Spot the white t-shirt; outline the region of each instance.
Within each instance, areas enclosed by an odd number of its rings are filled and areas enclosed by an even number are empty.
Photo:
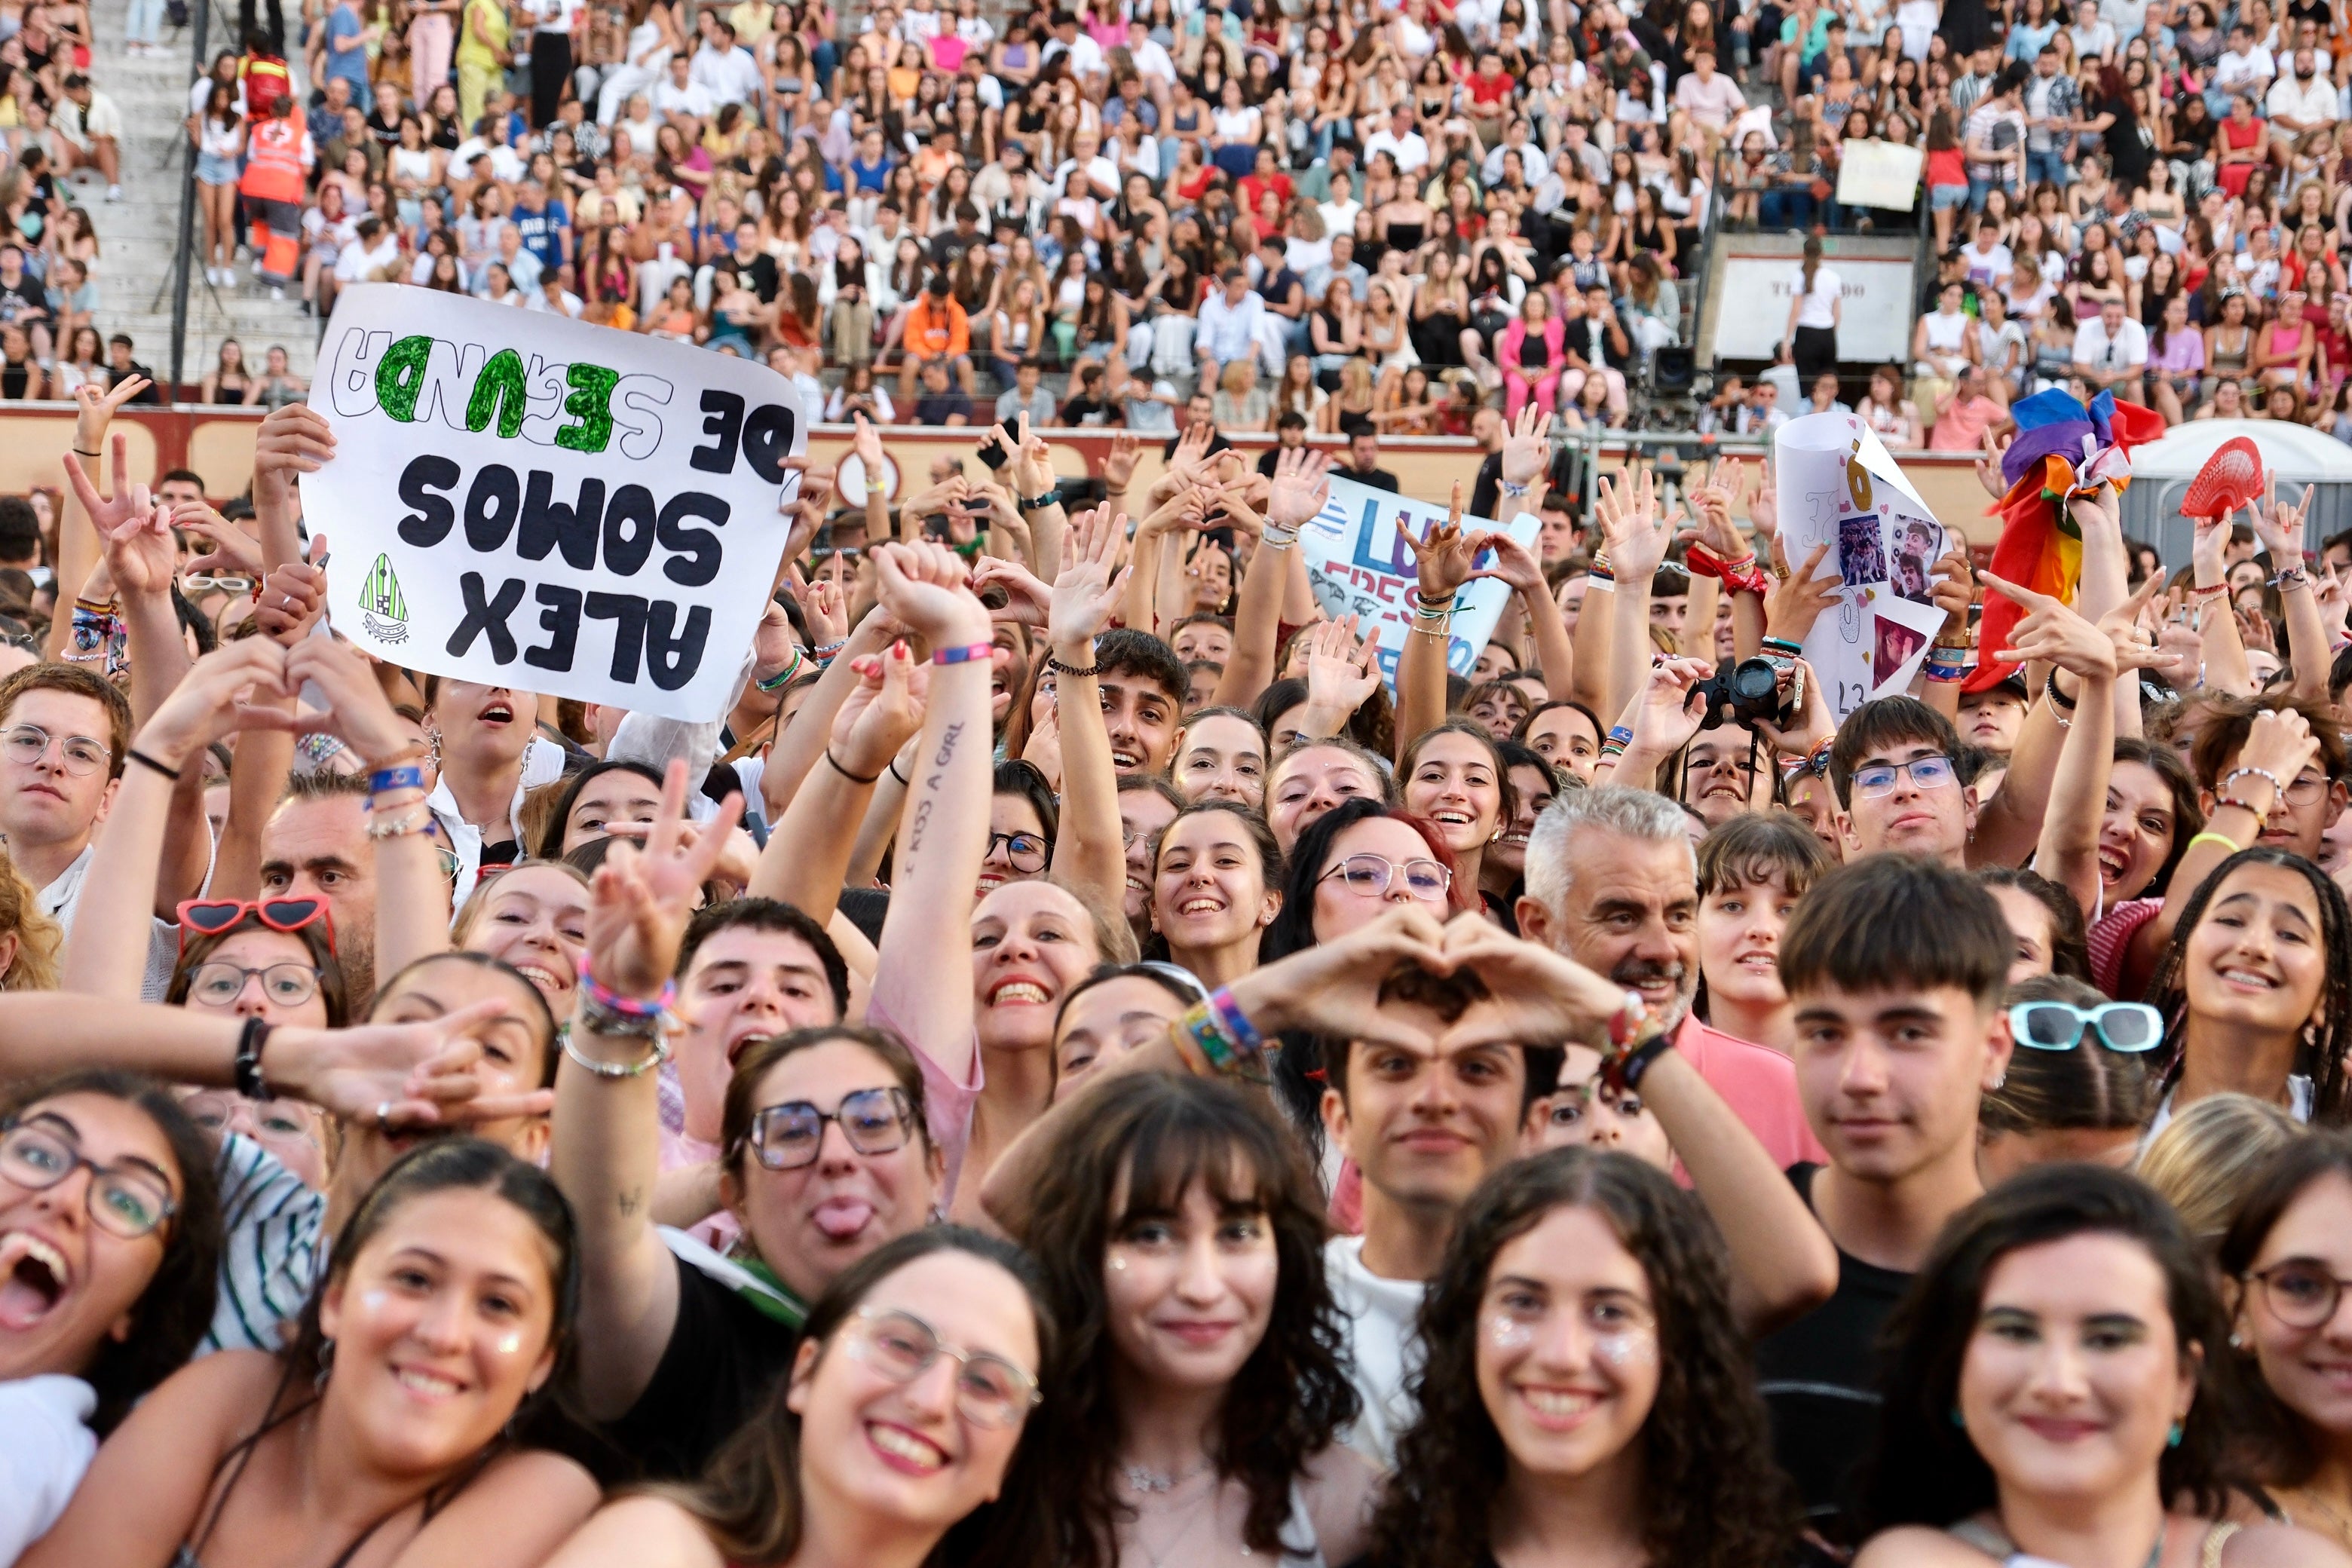
[[[95,1455],[98,1439],[86,1424],[98,1404],[94,1389],[79,1378],[58,1373],[0,1382],[0,1565],[13,1564],[22,1552],[50,1530],[61,1516]]]
[[[1393,1280],[1371,1274],[1361,1262],[1362,1237],[1336,1237],[1326,1244],[1327,1278],[1336,1306],[1347,1321],[1352,1380],[1363,1405],[1357,1421],[1340,1435],[1341,1441],[1386,1470],[1394,1467],[1396,1441],[1418,1414],[1406,1391],[1407,1379],[1418,1371],[1423,1356],[1414,1324],[1426,1291],[1423,1282]]]
[[[1795,325],[1800,328],[1832,329],[1836,325],[1834,309],[1842,290],[1842,279],[1832,268],[1823,265],[1816,268],[1811,290],[1801,297]],[[1802,273],[1801,268],[1797,276],[1798,288],[1803,289]]]

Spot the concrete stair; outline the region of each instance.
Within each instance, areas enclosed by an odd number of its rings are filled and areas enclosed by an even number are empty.
[[[108,204],[96,175],[74,186],[74,200],[90,214],[100,239],[99,324],[103,333],[127,332],[134,339],[136,358],[161,375],[169,374],[173,305],[170,281],[178,239],[186,139],[183,125],[188,92],[198,68],[193,58],[194,28],[164,28],[163,53],[133,58],[122,47],[126,0],[94,0],[91,7],[97,42],[92,74],[98,89],[114,98],[123,118],[122,202]],[[240,282],[233,287],[210,288],[198,269],[191,279],[184,377],[190,390],[214,364],[222,341],[237,339],[249,371],[258,372],[269,345],[284,345],[295,374],[307,377],[311,374],[320,323],[301,313],[296,289],[281,302],[250,281],[250,261],[239,266]],[[236,12],[215,6],[207,41],[211,53],[227,46],[235,30]],[[289,36],[292,68],[300,81],[299,45]],[[299,23],[299,5],[288,5],[289,26]],[[199,216],[194,243],[202,242]]]

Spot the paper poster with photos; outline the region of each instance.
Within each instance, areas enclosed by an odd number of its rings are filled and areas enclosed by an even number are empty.
[[[1816,574],[1838,581],[1837,603],[1817,621],[1802,643],[1835,721],[1841,722],[1864,701],[1908,689],[1944,617],[1932,600],[1936,564],[1948,549],[1946,531],[1868,423],[1850,414],[1811,414],[1785,424],[1775,435],[1775,468],[1781,533],[1790,565],[1800,565],[1817,546],[1828,545]]]

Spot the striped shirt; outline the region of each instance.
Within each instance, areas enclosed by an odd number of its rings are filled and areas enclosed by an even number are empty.
[[[301,1182],[257,1142],[240,1134],[225,1136],[218,1163],[225,1235],[216,1309],[212,1326],[198,1349],[199,1355],[224,1349],[256,1349],[273,1352],[282,1348],[323,1267],[330,1239],[326,1230],[327,1197]]]

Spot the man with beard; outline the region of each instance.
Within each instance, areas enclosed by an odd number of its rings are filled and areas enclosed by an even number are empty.
[[[1565,793],[1536,821],[1526,856],[1526,889],[1516,909],[1522,934],[1641,994],[1647,1006],[1677,1028],[1676,1046],[1784,1169],[1811,1152],[1790,1061],[1771,1049],[1713,1030],[1689,1015],[1698,979],[1696,919],[1699,904],[1696,858],[1680,806],[1652,792],[1613,787]]]

